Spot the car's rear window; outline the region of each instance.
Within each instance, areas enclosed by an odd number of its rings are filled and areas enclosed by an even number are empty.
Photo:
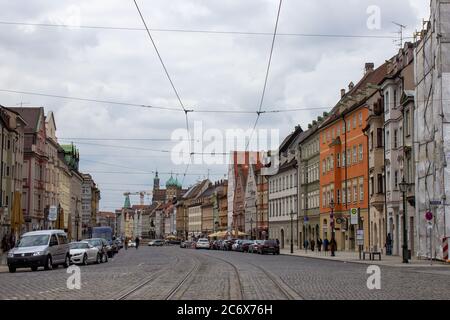
[[[266,240],[265,243],[265,245],[271,245],[275,246],[276,245],[276,241],[272,240]]]

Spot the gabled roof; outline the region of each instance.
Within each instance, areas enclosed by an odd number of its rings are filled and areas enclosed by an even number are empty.
[[[366,89],[369,84],[377,85],[383,80],[387,73],[387,67],[388,63],[386,62],[374,70],[367,72],[355,86],[341,98],[335,106],[331,111],[329,116],[321,123],[320,128],[326,127],[338,119],[343,115],[354,110],[356,108],[361,105],[361,103],[365,99],[359,100],[354,100],[358,93]],[[348,103],[346,107],[342,110],[342,106],[346,104],[349,101],[355,101],[352,103]],[[368,96],[364,97],[368,99]]]
[[[25,133],[34,133],[38,131],[38,128],[40,117],[44,115],[44,108],[42,107],[13,107],[9,109],[20,114],[27,124],[25,128],[24,129]],[[40,124],[43,125],[45,124]]]

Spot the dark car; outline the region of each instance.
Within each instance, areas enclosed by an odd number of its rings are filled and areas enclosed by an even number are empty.
[[[263,254],[270,253],[278,255],[280,254],[280,248],[276,240],[264,240],[263,242],[257,245],[257,251],[259,254]]]
[[[238,249],[239,249],[238,251],[244,252],[248,252],[249,250],[249,246],[255,242],[252,240],[244,240],[240,245]]]

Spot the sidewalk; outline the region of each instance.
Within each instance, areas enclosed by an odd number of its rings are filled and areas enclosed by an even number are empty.
[[[378,260],[378,256],[375,260],[369,260],[368,255],[366,255],[366,260],[359,260],[359,252],[347,252],[335,251],[335,257],[332,257],[329,251],[327,256],[323,251],[321,253],[317,252],[318,251],[313,252],[309,249],[305,254],[305,250],[294,249],[294,253],[292,254],[290,253],[290,249],[281,249],[280,253],[284,255],[296,256],[309,258],[316,259],[331,260],[338,261],[346,263],[358,263],[362,264],[373,265],[397,267],[437,267],[450,268],[450,263],[448,263],[437,261],[433,261],[432,266],[429,260],[425,260],[413,259],[407,264],[402,264],[402,256],[391,256],[381,255],[381,261]]]

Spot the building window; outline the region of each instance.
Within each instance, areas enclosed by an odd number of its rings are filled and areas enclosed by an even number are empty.
[[[336,158],[337,164],[337,168],[341,167],[340,166],[340,153],[337,153]]]
[[[345,152],[342,152],[342,167],[344,167],[345,169],[346,165],[346,156]]]
[[[338,188],[336,193],[337,195],[336,199],[337,197],[337,204],[340,204],[340,191]]]
[[[384,98],[385,106],[385,113],[388,113],[390,108],[389,107],[389,93],[388,90],[385,94]]]
[[[358,116],[359,127],[360,126],[362,126],[362,121],[363,123],[362,119],[363,120],[362,116],[362,112],[360,112]]]
[[[334,155],[331,155],[330,160],[330,170],[334,170]]]
[[[398,132],[396,128],[394,131],[394,149],[397,149],[398,145],[398,140],[397,142],[398,136]]]
[[[359,161],[362,161],[363,159],[363,146],[361,143],[359,146]]]
[[[386,132],[386,137],[385,144],[386,142],[385,146],[386,144],[386,149],[390,149],[390,144],[391,146],[390,141],[390,134],[388,129]]]
[[[370,190],[369,191],[371,196],[373,196],[374,192],[374,177],[372,177],[374,176],[370,177],[370,187],[369,185]]]
[[[357,187],[356,183],[354,181],[353,190],[353,202],[356,203],[358,198]]]
[[[383,132],[382,128],[377,128],[377,147],[380,148],[383,146]]]
[[[397,91],[395,88],[394,92],[393,101],[394,99],[393,104],[393,110],[397,105]]]
[[[361,177],[359,182],[360,194],[360,202],[363,202],[364,200],[364,179],[362,178]]]
[[[323,190],[322,195],[322,207],[325,208],[326,206],[326,194]]]
[[[383,179],[382,174],[378,174],[377,177],[377,193],[381,194],[382,192],[383,194]]]
[[[395,190],[399,189],[398,188],[398,172],[397,169],[394,173],[394,182]]]
[[[353,129],[356,129],[356,125],[357,123],[356,119],[356,115],[354,115],[353,118]]]
[[[357,163],[358,162],[357,153],[357,147],[355,146],[353,146],[353,163]]]
[[[347,149],[347,166],[350,166],[352,164],[352,160],[351,151],[350,149]]]
[[[326,162],[327,161],[323,160],[322,167],[322,174],[325,175],[326,173]]]
[[[409,110],[405,110],[405,120],[404,118],[405,126],[404,124],[405,128],[405,132],[406,136],[409,136],[410,134],[410,112]]]
[[[349,119],[347,123],[347,132],[350,132],[351,128],[351,120]]]
[[[336,136],[339,137],[340,135],[340,126],[338,126],[336,130],[337,130]]]
[[[342,125],[342,134],[345,134],[346,130],[345,121]]]

